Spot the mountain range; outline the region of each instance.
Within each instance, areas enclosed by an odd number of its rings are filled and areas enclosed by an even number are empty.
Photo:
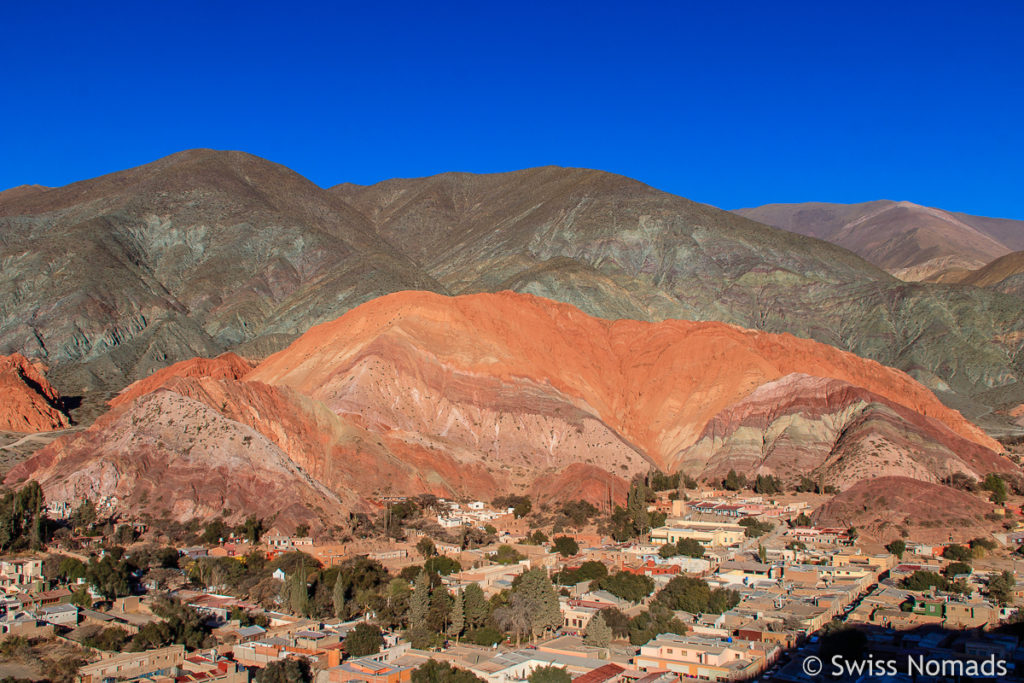
[[[850,205],[822,203],[775,204],[737,210],[737,214],[789,231],[825,240],[844,247],[903,280],[955,281],[941,276],[948,271],[960,272],[977,269],[1011,252],[1024,250],[1024,221],[973,216],[920,205],[905,201],[882,200]]]
[[[548,167],[494,175],[451,174],[361,186],[346,184],[324,190],[282,166],[242,153],[192,149],[135,169],[58,188],[22,187],[0,193],[0,352],[21,353],[49,364],[51,380],[67,395],[117,390],[175,362],[232,351],[255,360],[285,348],[311,326],[335,319],[358,305],[394,291],[418,290],[450,295],[514,290],[574,305],[587,314],[607,319],[719,321],[816,340],[908,372],[944,401],[996,434],[1018,428],[1005,412],[1024,402],[1024,318],[1020,298],[1003,292],[953,284],[904,282],[838,245],[780,230],[663,192],[624,177],[596,171]]]

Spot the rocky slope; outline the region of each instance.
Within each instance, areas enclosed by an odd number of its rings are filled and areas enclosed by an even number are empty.
[[[980,268],[975,270],[951,270],[937,275],[929,280],[936,282],[963,284],[987,288],[1024,298],[1024,251],[1018,251],[1000,257]]]
[[[947,487],[904,477],[882,477],[872,480],[864,480],[844,491],[814,512],[812,518],[816,524],[841,528],[856,527],[861,534],[882,542],[887,542],[901,537],[903,531],[907,531],[915,540],[943,544],[951,541],[963,543],[975,538],[988,536],[991,526],[984,518],[994,507],[973,495]]]
[[[290,170],[244,153],[192,150],[141,167],[58,188],[39,188],[0,197],[0,347],[47,360],[68,390],[96,387],[119,388],[175,361],[215,354],[254,339],[291,339],[316,320],[333,318],[357,303],[401,288],[437,288],[410,260],[386,244],[358,213]]]
[[[904,373],[809,340],[752,331],[719,323],[611,321],[589,316],[571,306],[512,292],[449,297],[423,292],[403,292],[373,300],[334,320],[315,327],[244,375],[233,358],[179,364],[133,386],[116,399],[110,413],[83,433],[57,441],[8,476],[8,483],[37,478],[49,496],[115,495],[138,506],[153,498],[159,481],[175,483],[164,513],[186,516],[223,505],[243,515],[266,506],[267,467],[304,493],[296,498],[296,508],[314,512],[332,504],[342,512],[366,509],[371,495],[426,493],[489,498],[503,491],[531,492],[542,498],[576,494],[597,503],[622,499],[628,478],[653,466],[716,480],[730,468],[794,479],[809,472],[843,489],[885,471],[932,482],[959,471],[978,478],[991,471],[1017,472],[997,451],[998,444]],[[241,468],[249,498],[220,482],[228,468]]]
[[[70,422],[62,407],[61,397],[57,391],[47,380],[41,368],[33,364],[20,354],[14,354],[10,356],[0,356],[0,410],[0,431],[29,433],[57,430],[68,426]]]
[[[280,349],[313,324],[331,319],[375,296],[408,288],[456,294],[511,289],[570,303],[591,314],[607,318],[716,320],[816,339],[905,370],[969,416],[992,416],[991,407],[1024,403],[1024,385],[1020,381],[1024,320],[1019,299],[995,292],[948,285],[907,285],[835,245],[781,231],[602,172],[551,167],[494,175],[454,174],[324,190],[280,166],[242,153],[193,150],[134,169],[61,188],[29,188],[0,195],[0,348],[46,360],[65,393],[120,388],[169,364],[195,356],[211,357],[230,349],[254,359]]]
[[[882,201],[848,205],[820,203],[776,204],[739,210],[735,213],[782,229],[826,240],[844,247],[903,279],[924,280],[948,269],[975,269],[1013,250],[1024,249],[1024,221],[969,216],[906,202]]]
[[[422,179],[386,181],[369,187],[346,185],[331,189],[370,220],[384,238],[415,260],[452,293],[514,289],[570,303],[591,314],[607,318],[719,320],[772,332],[787,332],[824,342],[906,371],[969,416],[988,416],[992,405],[1024,402],[1024,385],[1020,381],[1021,339],[1006,334],[1024,329],[1024,311],[1018,299],[966,288],[903,283],[828,243],[777,230],[654,189],[629,179],[593,171],[549,167],[497,175],[448,174]]]

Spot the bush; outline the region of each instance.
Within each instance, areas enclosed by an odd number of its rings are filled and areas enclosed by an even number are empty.
[[[960,562],[965,562],[972,559],[970,549],[964,546],[956,544],[952,544],[943,551],[943,556],[944,558]]]

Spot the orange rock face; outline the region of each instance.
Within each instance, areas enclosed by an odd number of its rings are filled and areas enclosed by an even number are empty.
[[[792,373],[838,379],[863,388],[922,415],[938,419],[958,435],[994,451],[1000,445],[904,373],[812,341],[785,335],[765,334],[719,323],[670,320],[658,323],[593,318],[572,307],[536,297],[507,292],[450,298],[423,292],[404,292],[376,299],[331,322],[314,327],[285,350],[267,358],[246,379],[292,387],[340,412],[363,412],[357,388],[371,376],[412,376],[434,386],[437,394],[480,404],[488,399],[481,385],[490,382],[529,388],[542,395],[555,396],[594,416],[643,451],[662,470],[674,470],[678,454],[696,441],[711,418],[759,386]],[[392,400],[402,403],[410,398],[396,395]]]
[[[65,428],[71,423],[60,407],[60,397],[56,389],[49,384],[40,368],[33,364],[20,354],[15,354],[10,356],[0,356],[0,409],[0,431],[24,432],[28,433],[50,431]]]
[[[279,479],[299,488],[289,518],[296,520],[369,509],[371,496],[423,493],[487,499],[504,492],[529,493],[540,499],[585,499],[599,505],[623,501],[629,478],[652,468],[715,477],[727,466],[790,477],[820,469],[821,477],[846,489],[861,478],[893,473],[933,482],[956,471],[976,475],[1016,469],[996,452],[998,444],[904,373],[812,341],[751,331],[719,323],[610,321],[591,317],[570,306],[528,295],[508,293],[448,297],[422,292],[403,292],[374,300],[314,329],[252,369],[237,356],[178,363],[130,387],[112,402],[112,412],[80,436],[55,442],[11,473],[8,480],[40,479],[49,497],[102,493],[131,499],[140,475],[127,475],[142,452],[153,462],[176,463],[161,474],[185,500],[169,511],[181,517],[231,504],[241,514],[266,512],[266,492],[282,490],[268,483]],[[211,481],[205,468],[246,473],[238,486]],[[877,471],[883,460],[892,471]]]

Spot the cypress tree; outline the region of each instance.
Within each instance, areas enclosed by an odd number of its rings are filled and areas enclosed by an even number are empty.
[[[334,585],[332,595],[335,616],[340,619],[344,619],[346,612],[346,583],[343,579],[341,571],[339,572]]]
[[[288,598],[289,604],[293,612],[299,616],[306,616],[308,609],[308,597],[307,574],[305,564],[301,563],[292,576],[288,593]]]
[[[464,608],[464,600],[462,592],[456,592],[450,615],[449,634],[455,637],[457,642],[465,627]]]
[[[612,639],[612,630],[607,624],[603,616],[599,613],[592,618],[587,627],[585,632],[584,643],[598,647],[607,647],[610,643]]]
[[[430,600],[430,585],[429,578],[426,572],[422,571],[418,576],[416,580],[414,589],[410,599],[409,615],[408,618],[410,628],[422,628],[425,624],[426,618],[428,613]]]
[[[488,604],[481,588],[478,584],[473,583],[466,586],[463,592],[463,601],[464,617],[467,628],[474,628],[482,626],[485,622],[489,614]]]

